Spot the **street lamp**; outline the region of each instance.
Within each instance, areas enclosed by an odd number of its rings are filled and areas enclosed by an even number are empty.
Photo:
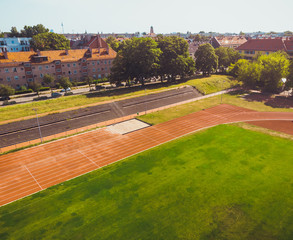
[[[41,131],[38,117],[37,113],[37,109],[33,109],[36,113],[36,117],[39,131],[41,142],[42,144],[43,142]]]
[[[223,83],[226,81],[222,81],[221,87],[221,91],[223,91]],[[223,93],[221,93],[221,104],[222,102],[222,97]]]

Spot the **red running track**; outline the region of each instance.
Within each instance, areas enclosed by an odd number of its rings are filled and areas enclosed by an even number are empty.
[[[293,113],[265,112],[258,112],[226,104],[223,104],[218,106],[190,114],[167,122],[146,128],[124,135],[114,134],[104,128],[42,145],[1,156],[0,157],[0,206],[37,192],[54,185],[76,177],[153,147],[201,129],[225,123],[262,120],[293,120]]]

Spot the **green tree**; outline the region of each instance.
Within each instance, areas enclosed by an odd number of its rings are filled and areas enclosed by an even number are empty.
[[[283,82],[280,80],[287,77],[289,73],[289,65],[290,63],[286,54],[282,52],[276,52],[269,55],[263,55],[259,57],[257,62],[262,66],[262,69],[260,79],[260,85],[265,91],[274,92],[278,92],[281,86],[282,88]]]
[[[46,74],[45,74],[43,78],[43,82],[48,86],[50,87],[51,93],[52,95],[53,93],[53,92],[52,88],[55,81],[55,79],[52,75]]]
[[[20,33],[18,32],[17,28],[13,26],[14,27],[11,27],[10,33],[7,35],[10,37],[20,37]]]
[[[61,87],[65,89],[65,92],[67,92],[67,89],[72,86],[72,84],[69,79],[68,77],[62,77],[58,80],[58,84],[59,83]]]
[[[4,33],[0,31],[0,38],[4,38]]]
[[[29,84],[29,86],[33,91],[37,93],[37,94],[39,98],[39,93],[42,86],[40,83],[36,82],[33,82]]]
[[[25,25],[23,30],[21,30],[21,36],[24,37],[32,37],[36,35],[41,33],[45,33],[49,32],[49,29],[45,28],[45,26],[41,24],[38,24],[34,26],[27,26]]]
[[[238,51],[235,50],[231,48],[223,47],[222,46],[216,49],[215,48],[215,52],[218,57],[218,66],[221,72],[225,72],[226,69],[232,64],[236,63],[241,57],[241,56]]]
[[[149,38],[131,38],[133,39],[124,41],[124,45],[122,49],[118,53],[113,63],[111,70],[110,82],[115,84],[120,85],[121,81],[126,81],[135,79],[142,84],[144,84],[144,79],[150,77],[154,75],[158,68],[159,57],[161,53],[161,50],[157,48],[157,43],[153,39]]]
[[[62,35],[50,32],[45,32],[47,33],[41,33],[36,35],[32,37],[31,43],[31,47],[36,51],[37,50],[43,51],[44,50],[59,50],[70,49],[70,41],[67,39]]]
[[[203,75],[209,75],[214,71],[217,69],[218,63],[218,58],[216,54],[215,55],[215,51],[211,44],[207,43],[199,46],[198,50],[195,53],[195,59],[196,57],[195,65],[196,69],[203,72]]]
[[[86,79],[85,80],[89,86],[89,90],[91,91],[91,86],[94,82],[93,78],[88,76],[84,78]]]
[[[11,86],[0,84],[0,95],[4,100],[8,100],[10,98],[8,97],[12,95],[16,92],[15,91]]]
[[[259,82],[262,70],[262,66],[256,62],[252,62],[246,61],[244,62],[242,62],[240,69],[239,67],[238,76],[238,80],[242,81],[244,85],[245,86],[249,88],[255,88],[259,87]]]
[[[193,59],[189,57],[188,44],[183,38],[175,36],[170,37],[162,37],[157,40],[159,49],[160,48],[162,52],[159,58],[160,59],[159,64],[158,75],[161,75],[161,81],[164,77],[166,74],[170,79],[174,80],[177,74],[183,77],[187,74],[191,74],[195,71]]]
[[[289,67],[289,71],[286,83],[286,86],[285,86],[288,91],[289,89],[293,88],[293,60],[291,59]]]

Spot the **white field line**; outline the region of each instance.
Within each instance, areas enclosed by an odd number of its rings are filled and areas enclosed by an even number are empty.
[[[85,157],[96,166],[100,168],[100,166],[92,160],[79,150],[76,150]]]
[[[25,168],[29,173],[38,185],[42,190],[43,190],[43,189],[36,179],[35,178],[31,173],[28,168],[24,165]]]

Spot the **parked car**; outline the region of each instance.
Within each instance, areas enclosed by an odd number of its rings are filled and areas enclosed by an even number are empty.
[[[53,92],[51,95],[52,98],[54,98],[62,96],[62,94],[57,92]]]
[[[71,91],[71,88],[67,88],[66,91]],[[65,89],[63,89],[59,92],[65,92]]]

